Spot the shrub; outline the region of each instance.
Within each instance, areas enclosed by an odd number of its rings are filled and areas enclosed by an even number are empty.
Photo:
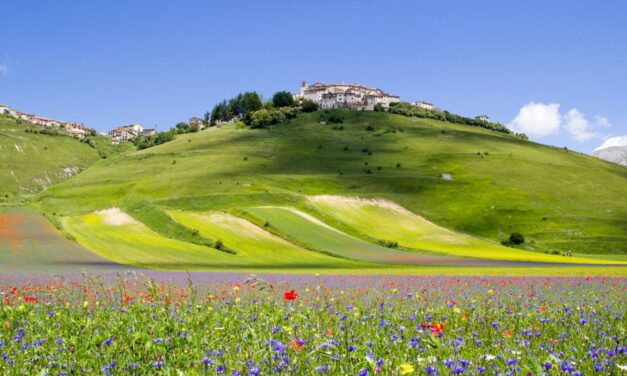
[[[516,245],[523,244],[525,240],[523,235],[520,233],[515,232],[510,235],[509,240],[511,243]]]
[[[311,100],[306,99],[302,101],[301,110],[304,112],[314,112],[318,110],[318,104],[315,102]]]
[[[343,123],[344,119],[343,118],[340,114],[336,113],[332,113],[329,117],[328,122],[338,124]]]
[[[386,240],[379,240],[378,243],[383,246],[389,248],[396,248],[399,246],[398,242],[394,241]]]

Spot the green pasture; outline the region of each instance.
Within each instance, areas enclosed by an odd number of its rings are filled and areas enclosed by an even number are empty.
[[[252,265],[264,265],[277,267],[308,268],[343,268],[359,267],[361,263],[330,256],[306,249],[289,242],[243,219],[227,213],[216,212],[202,213],[195,213],[176,211],[170,211],[169,214],[178,222],[188,227],[199,231],[201,235],[215,241],[220,240],[228,249],[236,252],[236,257],[246,259]]]
[[[591,258],[569,257],[551,255],[510,248],[443,228],[432,223],[390,201],[372,200],[362,200],[354,197],[350,198],[335,196],[315,196],[310,198],[310,202],[319,210],[331,218],[353,228],[359,232],[375,239],[398,242],[400,247],[418,250],[436,252],[452,256],[465,257],[473,257],[497,260],[509,260],[539,262],[578,263],[608,263]]]

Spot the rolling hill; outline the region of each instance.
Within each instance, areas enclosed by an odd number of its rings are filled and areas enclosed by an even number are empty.
[[[328,124],[329,112],[302,113],[288,124],[256,130],[230,125],[178,136],[175,142],[99,161],[84,172],[41,193],[33,205],[87,247],[112,260],[146,267],[184,269],[215,269],[221,266],[254,268],[317,265],[366,268],[384,258],[441,257],[458,266],[458,257],[527,262],[598,263],[595,259],[552,255],[568,251],[603,258],[603,254],[627,254],[627,201],[623,192],[627,182],[627,169],[585,155],[526,141],[507,134],[434,120],[405,117],[388,113],[338,111],[343,123]],[[134,219],[132,224],[113,227],[103,225],[96,212],[116,207]],[[499,244],[515,231],[524,234],[526,242],[514,249]],[[356,202],[386,203],[382,205],[352,205]],[[215,244],[223,245],[234,253],[221,252]],[[176,256],[190,261],[177,264]]]
[[[93,147],[88,144],[67,136],[61,135],[57,136],[25,132],[29,127],[28,123],[17,121],[13,118],[5,115],[0,115],[0,200],[7,201],[19,195],[36,193],[54,184],[69,178],[84,170],[103,157],[109,156],[132,149],[132,145],[128,144],[116,146],[111,145],[101,136],[91,138]]]

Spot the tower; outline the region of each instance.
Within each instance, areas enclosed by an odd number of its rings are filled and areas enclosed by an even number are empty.
[[[308,88],[308,84],[307,81],[302,81],[301,83],[300,96],[303,97],[304,97],[305,90]]]

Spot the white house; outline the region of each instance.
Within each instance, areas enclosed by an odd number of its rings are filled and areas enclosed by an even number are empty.
[[[7,114],[7,115],[11,114],[12,110],[11,109],[8,105],[0,104],[0,114]]]
[[[416,103],[415,101],[415,106],[421,109],[427,110],[430,111],[437,111],[437,107],[431,103],[423,101],[417,101]]]
[[[130,124],[128,125],[120,126],[109,132],[108,132],[107,136],[112,139],[112,143],[126,142],[135,137],[139,136],[144,130],[143,126],[136,124]]]
[[[197,117],[191,117],[188,122],[190,126],[196,126],[201,130],[205,128],[205,122],[201,119]]]
[[[490,122],[490,118],[486,115],[478,115],[480,116],[476,116],[475,119],[481,121]]]

